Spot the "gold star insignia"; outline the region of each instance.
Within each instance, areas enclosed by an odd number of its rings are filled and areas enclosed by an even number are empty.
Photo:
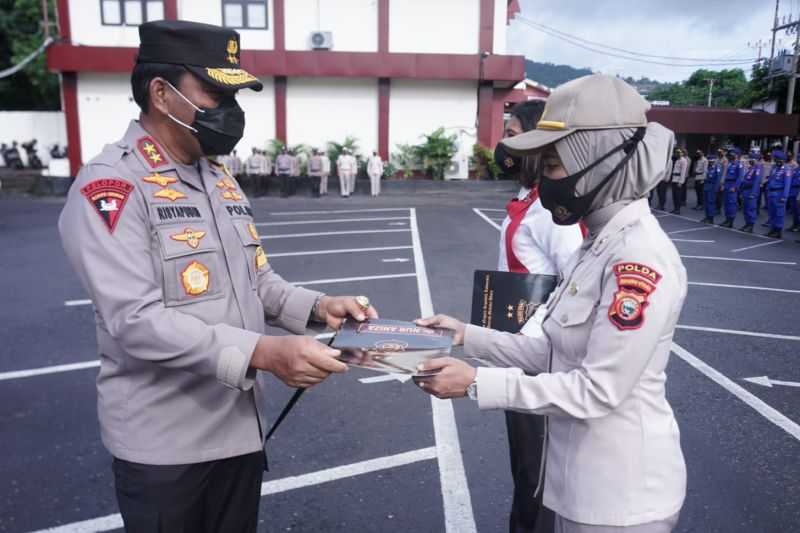
[[[255,224],[251,223],[247,223],[247,228],[251,236],[256,240],[260,240],[260,237],[257,231]]]
[[[237,190],[237,185],[232,179],[228,178],[224,178],[217,181],[216,186],[217,187],[224,190]]]
[[[173,177],[163,176],[156,172],[155,174],[141,178],[148,183],[157,184],[162,187],[165,187],[178,181],[178,179]]]
[[[164,188],[156,192],[152,195],[157,198],[164,198],[169,200],[173,202],[179,199],[188,197],[183,193],[179,191],[172,189],[168,188]]]
[[[153,153],[148,156],[150,160],[154,163],[159,163],[163,160],[161,154],[157,153]]]
[[[260,269],[266,265],[268,261],[267,256],[262,246],[258,246],[256,249],[255,262],[257,269]]]
[[[182,234],[178,234],[170,235],[170,238],[176,241],[182,242],[186,242],[191,248],[196,248],[200,245],[200,241],[207,233],[203,231],[196,231],[189,228],[185,228]]]
[[[142,145],[144,150],[148,155],[151,155],[157,153],[157,149],[156,148],[152,143],[146,142]]]

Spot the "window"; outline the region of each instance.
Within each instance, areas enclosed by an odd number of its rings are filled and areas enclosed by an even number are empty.
[[[160,20],[164,18],[164,4],[163,0],[101,0],[101,20],[103,25],[126,25],[135,26],[147,21]]]
[[[267,4],[266,0],[222,0],[223,26],[231,28],[246,29],[268,29]]]

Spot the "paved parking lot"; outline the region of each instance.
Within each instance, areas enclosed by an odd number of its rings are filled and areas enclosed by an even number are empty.
[[[686,217],[656,213],[682,255],[691,283],[669,367],[668,394],[680,424],[689,474],[688,493],[678,531],[738,533],[800,531],[800,387],[800,314],[800,245],[698,224],[693,213]],[[377,375],[354,369],[309,390],[269,444],[271,471],[264,476],[261,531],[417,532],[505,532],[511,489],[502,413],[480,413],[472,402],[432,400],[406,381],[369,379]],[[61,249],[55,225],[61,204],[54,200],[0,199],[0,246],[4,276],[0,278],[2,335],[0,359],[0,531],[84,532],[120,530],[108,455],[100,443],[95,411],[96,352],[92,310]],[[288,280],[333,294],[367,294],[385,318],[410,319],[436,311],[468,318],[473,270],[495,267],[499,224],[511,187],[502,184],[483,192],[451,190],[372,198],[256,199],[251,203],[272,266]],[[274,418],[293,391],[268,376],[270,417]]]

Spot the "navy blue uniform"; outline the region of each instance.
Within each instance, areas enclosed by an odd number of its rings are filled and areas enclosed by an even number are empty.
[[[708,219],[712,219],[716,216],[718,212],[716,204],[716,194],[719,188],[720,182],[722,175],[722,165],[719,159],[709,165],[706,179],[704,185],[705,214]]]
[[[758,200],[764,169],[764,164],[761,160],[751,166],[744,176],[737,188],[739,190],[743,200],[743,209],[746,226],[751,226],[755,224],[758,214]]]
[[[784,225],[786,204],[789,194],[792,181],[792,175],[791,168],[787,165],[782,165],[776,164],[773,170],[770,174],[767,184],[767,195],[769,215],[769,223],[773,232],[782,232]]]

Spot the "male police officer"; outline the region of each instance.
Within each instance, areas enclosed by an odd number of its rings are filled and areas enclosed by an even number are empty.
[[[736,189],[740,192],[743,202],[743,211],[745,222],[744,226],[738,229],[745,232],[752,233],[754,225],[758,217],[757,206],[760,193],[761,182],[764,175],[764,163],[759,152],[751,152],[752,165],[747,171],[740,183],[736,183]]]
[[[252,218],[251,207],[234,179],[204,156],[229,153],[243,134],[244,114],[233,97],[238,88],[262,89],[262,83],[239,67],[239,35],[233,30],[183,21],[161,21],[140,25],[140,50],[132,78],[133,96],[142,111],[120,141],[110,144],[81,170],[58,222],[66,253],[93,302],[101,364],[98,380],[98,407],[102,440],[112,454],[117,498],[127,532],[255,532],[264,462],[264,387],[255,379],[257,369],[269,371],[293,387],[308,387],[347,367],[334,359],[338,352],[302,334],[309,319],[337,326],[347,314],[358,320],[377,314],[365,302],[349,297],[333,298],[289,284],[271,269]],[[264,336],[265,320],[298,335]]]
[[[701,222],[712,224],[718,211],[716,200],[716,194],[719,187],[723,172],[723,162],[718,150],[718,155],[717,159],[710,163],[708,167],[707,177],[704,183],[703,194],[706,216]]]
[[[737,213],[738,203],[739,187],[744,177],[746,169],[739,158],[741,151],[736,148],[729,150],[727,155],[729,163],[725,172],[723,184],[724,184],[724,209],[725,221],[719,226],[732,228]]]
[[[703,189],[709,162],[702,150],[696,150],[696,160],[693,171],[694,183],[694,187],[696,194],[696,205],[693,209],[698,211],[703,209]]]
[[[787,158],[785,153],[776,149],[773,153],[773,157],[775,164],[770,174],[766,185],[768,210],[769,216],[768,220],[770,231],[766,234],[768,237],[781,238],[784,227],[786,204],[790,192],[793,170],[789,165],[784,163]]]

